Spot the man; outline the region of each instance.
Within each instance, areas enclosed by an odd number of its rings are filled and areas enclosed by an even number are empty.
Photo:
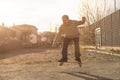
[[[84,23],[86,19],[85,16],[84,18],[83,16],[81,21],[69,20],[69,19],[68,15],[63,15],[62,18],[63,24],[60,26],[59,31],[54,40],[52,46],[55,47],[56,43],[60,41],[61,39],[62,38],[63,38],[63,42],[62,53],[62,58],[58,61],[61,62],[67,62],[68,58],[67,56],[67,52],[68,46],[70,41],[73,41],[75,46],[75,60],[79,62],[81,62],[80,56],[81,56],[80,52],[79,43],[79,38],[80,34],[77,26],[83,24],[84,24]]]

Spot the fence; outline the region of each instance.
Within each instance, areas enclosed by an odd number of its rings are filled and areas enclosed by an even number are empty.
[[[107,16],[101,20],[95,23],[96,27],[96,29],[95,33],[99,27],[100,29],[100,34],[102,35],[97,35],[96,33],[96,38],[98,38],[98,36],[102,38],[96,39],[97,46],[98,45],[105,46],[116,47],[120,47],[120,10],[117,11]]]

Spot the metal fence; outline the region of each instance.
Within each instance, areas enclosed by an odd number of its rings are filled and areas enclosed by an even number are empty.
[[[120,45],[120,10],[117,11],[107,16],[101,20],[95,23],[96,25],[96,29],[95,33],[97,30],[97,28],[100,28],[100,34],[102,35],[96,35],[96,38],[98,38],[98,36],[102,38],[97,39],[95,39],[99,41],[96,41],[97,45],[114,47],[115,46],[119,47]],[[101,44],[98,44],[99,43]]]

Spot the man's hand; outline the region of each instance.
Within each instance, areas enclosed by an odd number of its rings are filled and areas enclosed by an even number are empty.
[[[52,44],[52,48],[55,48],[56,46],[54,42]]]
[[[86,21],[86,17],[82,17],[82,22],[85,22]]]

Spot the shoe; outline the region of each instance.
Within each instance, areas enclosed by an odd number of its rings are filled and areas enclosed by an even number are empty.
[[[81,59],[79,58],[74,59],[79,62],[81,62]]]
[[[57,61],[59,62],[67,62],[67,59],[61,59],[59,60]]]

